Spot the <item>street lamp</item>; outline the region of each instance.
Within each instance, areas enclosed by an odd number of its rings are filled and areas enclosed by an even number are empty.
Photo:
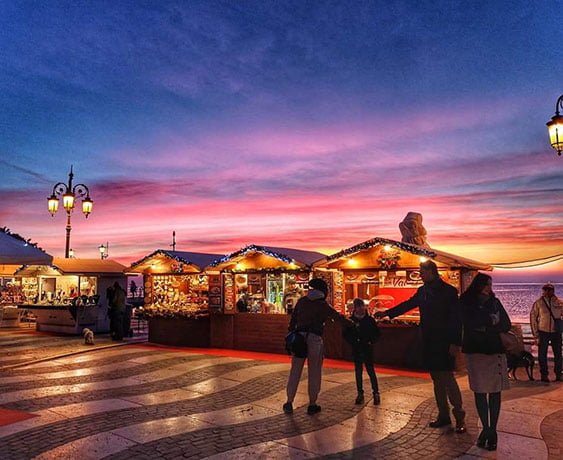
[[[103,260],[109,257],[109,244],[110,243],[106,242],[105,247],[102,243],[98,248],[100,253],[100,258]]]
[[[563,150],[563,117],[560,113],[560,110],[563,111],[563,94],[558,99],[556,103],[556,107],[555,114],[547,124],[550,140],[551,145],[557,152],[560,157]]]
[[[71,166],[69,175],[68,184],[60,182],[54,185],[52,194],[48,199],[48,210],[54,218],[59,206],[59,198],[61,198],[63,206],[67,214],[66,237],[65,254],[65,258],[73,257],[70,254],[71,213],[74,211],[75,203],[77,197],[82,198],[82,211],[86,218],[92,212],[93,202],[89,194],[89,190],[87,186],[83,184],[77,184],[73,186],[73,167]]]

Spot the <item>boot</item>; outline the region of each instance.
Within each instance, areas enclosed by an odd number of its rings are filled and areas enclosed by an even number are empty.
[[[380,405],[381,401],[380,394],[378,392],[374,392],[373,395],[373,404],[376,405]]]

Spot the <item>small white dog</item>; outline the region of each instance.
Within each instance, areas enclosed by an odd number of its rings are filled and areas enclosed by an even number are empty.
[[[83,330],[83,334],[86,346],[87,345],[94,345],[94,335],[93,331],[87,328],[84,328]]]

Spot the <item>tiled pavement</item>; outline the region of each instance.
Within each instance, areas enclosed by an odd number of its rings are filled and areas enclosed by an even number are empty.
[[[563,445],[563,384],[517,381],[503,396],[498,449],[495,453],[476,448],[474,442],[479,430],[471,392],[467,391],[467,378],[460,377],[468,418],[469,433],[460,436],[447,429],[432,430],[426,426],[435,416],[431,382],[426,378],[390,372],[379,372],[383,404],[374,407],[370,401],[361,406],[354,406],[355,387],[350,366],[325,367],[320,403],[323,411],[313,417],[306,414],[306,381],[301,382],[293,416],[281,413],[288,368],[285,356],[273,361],[264,356],[225,352],[222,356],[204,351],[187,351],[136,344],[100,349],[50,360],[40,359],[85,349],[74,339],[3,330],[0,334],[0,366],[7,361],[18,362],[20,366],[0,369],[0,459],[162,459],[187,458],[240,459],[253,458],[465,458],[560,459]],[[35,363],[24,367],[25,359],[30,359]]]

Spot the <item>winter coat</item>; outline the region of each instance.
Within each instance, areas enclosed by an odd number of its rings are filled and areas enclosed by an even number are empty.
[[[538,331],[547,332],[556,332],[554,320],[550,313],[546,304],[543,299],[549,304],[554,317],[557,319],[563,318],[563,301],[554,296],[549,299],[543,296],[534,302],[530,315],[530,324],[534,338],[538,336]]]
[[[511,327],[511,322],[507,313],[500,301],[495,296],[491,296],[486,299],[462,299],[461,306],[463,325],[463,339],[462,350],[464,353],[497,354],[501,354],[505,352],[500,338],[500,332],[508,332]]]
[[[294,330],[313,333],[319,336],[323,336],[325,322],[329,319],[335,320],[344,318],[326,302],[324,294],[317,290],[310,290],[307,295],[299,299],[292,313],[288,329],[290,331]]]
[[[118,314],[124,314],[126,307],[126,294],[124,290],[119,286],[114,287],[113,302],[113,310]]]
[[[430,371],[445,371],[454,370],[455,364],[454,358],[450,355],[449,348],[451,344],[461,345],[461,338],[462,328],[457,289],[440,279],[422,285],[411,298],[386,311],[386,315],[392,318],[405,313],[417,307],[420,309],[420,325],[422,337],[422,349],[424,366]]]
[[[343,335],[345,340],[352,346],[354,358],[355,361],[361,361],[363,360],[371,362],[373,361],[373,345],[379,338],[381,333],[373,317],[372,317],[367,314],[361,319],[353,315],[350,318],[351,323],[346,327],[344,328]]]

